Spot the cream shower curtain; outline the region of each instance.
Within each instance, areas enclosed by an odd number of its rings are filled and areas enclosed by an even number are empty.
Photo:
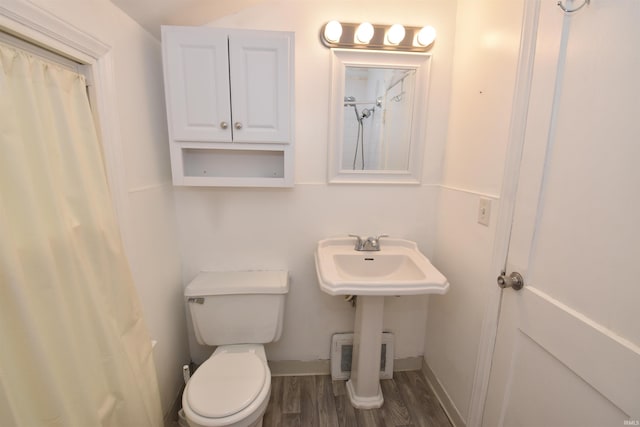
[[[79,426],[160,426],[162,422],[157,383],[150,342],[120,239],[106,178],[102,155],[86,94],[84,77],[55,65],[48,64],[21,51],[0,44],[0,426]]]

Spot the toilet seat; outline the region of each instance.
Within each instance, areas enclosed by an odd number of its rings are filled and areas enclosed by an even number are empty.
[[[201,365],[190,381],[186,393],[186,398],[191,409],[201,417],[210,418],[219,418],[228,417],[243,410],[253,403],[264,387],[268,373],[264,363],[254,352],[224,352],[213,355]]]

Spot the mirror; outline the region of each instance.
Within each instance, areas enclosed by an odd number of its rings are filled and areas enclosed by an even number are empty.
[[[415,68],[397,68],[359,67],[347,66],[345,73],[345,93],[343,115],[342,156],[341,170],[409,170],[410,136],[415,81]]]
[[[334,183],[420,183],[427,91],[429,54],[360,51],[333,49],[333,72],[331,106],[329,180]]]

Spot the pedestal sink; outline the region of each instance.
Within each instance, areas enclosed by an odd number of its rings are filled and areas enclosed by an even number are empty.
[[[318,279],[321,290],[331,295],[357,295],[357,299],[352,360],[351,378],[347,383],[347,389],[351,403],[355,408],[368,409],[381,407],[384,401],[379,382],[380,353],[383,322],[384,296],[434,294],[445,294],[450,286],[447,280],[419,250],[416,243],[408,240],[391,238],[381,239],[379,251],[355,251],[355,238],[337,237],[322,240],[318,242],[315,254],[315,262]]]

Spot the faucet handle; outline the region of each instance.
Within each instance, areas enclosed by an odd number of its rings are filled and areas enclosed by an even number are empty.
[[[361,250],[363,246],[364,243],[362,238],[358,235],[353,234],[349,234],[350,237],[354,237],[358,240],[356,240],[355,250]]]
[[[379,240],[383,237],[387,237],[389,236],[385,234],[381,234],[376,237],[371,236],[367,238],[367,239],[363,244],[364,250],[379,251],[380,249],[380,244]]]

